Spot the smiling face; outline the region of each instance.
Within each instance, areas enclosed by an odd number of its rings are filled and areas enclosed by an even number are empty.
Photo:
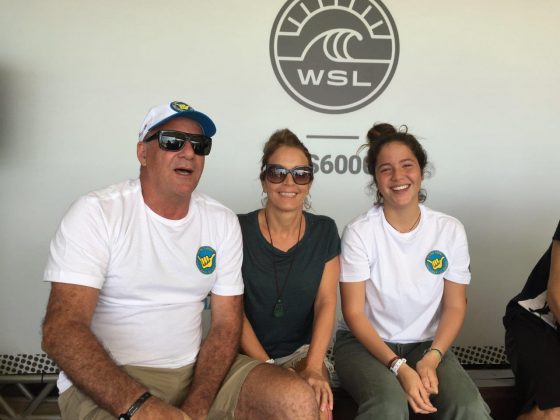
[[[310,189],[311,183],[304,185],[295,184],[291,174],[288,174],[283,182],[275,184],[269,181],[265,177],[262,183],[263,191],[267,193],[268,197],[266,206],[268,210],[291,211],[302,211],[305,199]],[[281,146],[269,157],[267,165],[280,165],[287,169],[291,169],[298,166],[308,166],[309,162],[303,151],[295,147]]]
[[[149,142],[139,142],[137,148],[137,156],[142,166],[140,176],[144,198],[146,202],[154,211],[158,212],[158,208],[165,207],[170,207],[186,203],[187,207],[192,193],[197,186],[204,168],[205,157],[194,154],[192,147],[188,141],[181,150],[175,152],[162,150],[159,146],[157,139]],[[161,130],[173,130],[193,134],[202,134],[201,128],[195,121],[179,117],[171,120],[157,127],[146,136],[147,139],[154,133]]]
[[[419,193],[423,178],[419,163],[411,149],[404,144],[398,141],[393,141],[384,145],[378,155],[375,168],[375,179],[378,190],[383,197],[384,206],[396,209],[403,208],[409,206],[417,206],[419,202]]]

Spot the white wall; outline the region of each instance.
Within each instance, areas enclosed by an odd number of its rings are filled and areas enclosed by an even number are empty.
[[[136,135],[147,108],[168,99],[182,99],[211,114],[219,128],[200,188],[240,213],[259,207],[258,159],[263,142],[276,128],[291,127],[316,155],[353,155],[362,141],[305,139],[307,134],[363,135],[374,121],[402,122],[421,137],[436,171],[427,183],[429,206],[458,217],[466,226],[471,249],[473,280],[469,289],[470,309],[459,345],[502,345],[501,317],[507,300],[519,290],[531,268],[548,245],[560,213],[560,189],[558,180],[560,87],[559,2],[548,0],[472,0],[468,2],[385,0],[399,31],[401,50],[396,74],[386,91],[371,104],[353,113],[333,115],[310,111],[294,101],[277,82],[269,60],[269,32],[284,0],[207,1],[84,1],[0,1],[0,354],[40,351],[40,324],[50,286],[41,281],[50,239],[70,202],[86,192],[138,174],[135,152]],[[366,175],[318,174],[312,190],[314,210],[334,217],[340,230],[352,217],[368,209],[373,198],[365,194]]]

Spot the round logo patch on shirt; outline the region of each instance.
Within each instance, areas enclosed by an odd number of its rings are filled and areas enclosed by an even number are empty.
[[[208,246],[203,246],[199,248],[196,257],[196,264],[199,270],[204,274],[211,274],[215,270],[216,266],[216,253],[214,249]]]
[[[428,270],[433,274],[440,274],[446,271],[448,267],[448,263],[447,258],[442,252],[437,250],[433,250],[426,256],[425,261],[425,265]]]

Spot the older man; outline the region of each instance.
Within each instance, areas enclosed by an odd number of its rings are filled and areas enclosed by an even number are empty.
[[[76,201],[65,216],[52,242],[44,279],[53,283],[43,329],[43,348],[62,369],[58,383],[62,416],[66,419],[141,419],[316,418],[318,411],[312,390],[293,373],[237,354],[242,322],[241,235],[236,215],[216,201],[196,191],[216,129],[212,119],[184,103],[175,101],[152,108],[142,124],[136,154],[141,165],[139,179],[126,181],[89,194]],[[212,295],[212,319],[209,334],[201,345],[201,322],[202,302],[210,291]]]

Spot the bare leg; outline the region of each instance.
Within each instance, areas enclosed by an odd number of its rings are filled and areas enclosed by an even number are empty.
[[[242,386],[235,413],[236,419],[251,419],[262,420],[287,419],[318,420],[318,408],[313,391],[298,375],[287,369],[267,364],[262,364],[253,369]]]

